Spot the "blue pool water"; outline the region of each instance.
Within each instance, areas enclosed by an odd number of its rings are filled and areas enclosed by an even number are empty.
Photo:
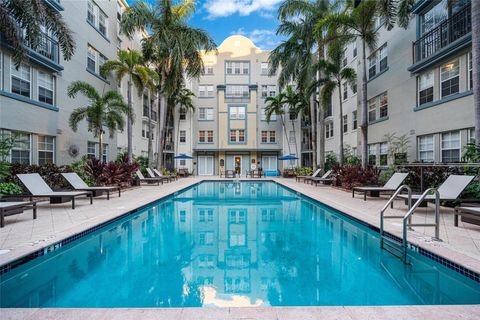
[[[253,182],[205,182],[181,192],[107,226],[48,255],[38,258],[7,273],[1,279],[1,307],[128,307],[265,306],[352,305],[456,304],[480,303],[480,288],[479,284],[420,255],[412,255],[412,266],[407,266],[381,249],[377,233],[324,206],[272,182]]]

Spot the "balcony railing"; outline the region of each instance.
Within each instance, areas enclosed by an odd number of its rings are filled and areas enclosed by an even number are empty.
[[[37,47],[33,49],[25,40],[25,45],[31,49],[32,50],[46,58],[58,64],[59,62],[59,48],[58,41],[57,41],[49,36],[45,33],[41,33],[40,40],[40,41]]]
[[[236,96],[232,96],[226,95],[225,98],[225,102],[236,103],[246,103],[250,102],[250,95]]]
[[[471,4],[468,4],[459,11],[446,20],[441,23],[433,29],[421,36],[418,40],[413,43],[413,62],[416,63],[429,57],[445,47],[468,34],[472,31],[471,18]]]

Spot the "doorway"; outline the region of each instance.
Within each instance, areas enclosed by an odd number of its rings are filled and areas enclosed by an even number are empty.
[[[234,169],[236,173],[240,175],[241,174],[242,162],[242,156],[234,156]]]
[[[198,175],[213,175],[214,169],[213,171],[214,163],[214,157],[212,156],[199,156],[198,159]]]

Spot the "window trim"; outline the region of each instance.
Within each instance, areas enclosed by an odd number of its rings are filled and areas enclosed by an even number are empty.
[[[37,135],[37,161],[40,166],[40,152],[48,152],[52,154],[52,162],[54,165],[56,161],[55,157],[56,143],[56,138],[55,136],[45,135]],[[40,139],[41,137],[46,138],[44,137],[49,137],[53,138],[53,150],[49,151],[51,150],[40,149]]]
[[[19,68],[20,73],[20,77],[12,73],[12,68],[14,68],[14,64],[12,58],[10,61],[10,92],[15,95],[30,99],[32,99],[33,94],[32,85],[33,87],[32,81],[33,83],[32,75],[33,77],[32,70],[33,68],[29,64],[22,62]],[[13,92],[13,83],[12,78],[16,77],[19,81],[29,82],[29,93],[28,97],[24,95],[17,93]],[[22,65],[27,66],[29,71],[29,79],[28,81],[22,78],[21,75],[21,70],[20,68]]]
[[[431,163],[435,162],[435,134],[427,134],[425,135],[417,136],[417,153],[418,161],[423,163],[423,162],[427,163]],[[432,149],[430,150],[422,150],[421,147],[421,140],[428,137],[431,137],[432,139]],[[422,160],[421,154],[424,153],[428,152],[432,152],[432,159],[431,161],[427,160],[427,161]]]
[[[446,150],[459,150],[459,162],[461,159],[461,153],[462,143],[461,134],[461,130],[454,130],[450,131],[442,132],[440,136],[440,160],[443,164],[444,162],[443,151]],[[451,134],[450,135],[454,132],[458,132],[458,141],[459,145],[458,149],[456,148],[451,148],[445,149],[443,146],[443,135],[447,134]]]

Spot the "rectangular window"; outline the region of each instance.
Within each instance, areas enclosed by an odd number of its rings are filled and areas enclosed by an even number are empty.
[[[207,142],[212,143],[213,143],[213,131],[207,131]]]
[[[261,139],[262,143],[267,143],[268,135],[268,131],[262,131],[261,134]]]
[[[89,45],[88,47],[87,56],[87,69],[90,71],[95,73],[96,71],[96,60],[97,52],[94,48]]]
[[[231,107],[229,108],[230,114],[230,119],[245,119],[245,107]]]
[[[346,82],[345,82],[342,84],[343,88],[343,100],[346,100],[348,97],[348,87]]]
[[[276,141],[276,132],[274,131],[269,131],[269,142],[271,143],[275,143]]]
[[[99,11],[99,23],[98,28],[101,34],[102,34],[105,36],[107,36],[107,32],[108,18],[105,13],[104,13],[101,11]]]
[[[380,144],[380,164],[381,166],[385,166],[388,165],[388,143],[386,142]]]
[[[353,57],[355,58],[357,55],[357,44],[355,40],[353,43]]]
[[[418,157],[421,163],[422,162],[434,162],[434,136],[432,135],[426,135],[418,138]]]
[[[186,131],[184,130],[180,130],[179,135],[179,139],[180,143],[185,143],[186,141]]]
[[[344,115],[343,118],[343,133],[349,132],[348,131],[348,115]]]
[[[380,110],[380,119],[384,118],[388,116],[388,94],[386,93],[382,93],[379,98]]]
[[[429,71],[419,76],[418,85],[418,95],[419,105],[422,105],[426,103],[434,101],[433,100],[434,80],[434,76],[433,71]]]
[[[368,145],[368,162],[370,166],[375,166],[376,164],[376,146],[375,144],[372,144]]]
[[[459,92],[459,59],[452,61],[442,65],[440,70],[441,76],[441,97],[443,98],[448,96]]]
[[[380,73],[386,70],[388,66],[387,46],[387,44],[384,44],[381,48],[378,49],[379,61],[379,71]]]
[[[235,74],[236,75],[248,75],[249,73],[249,64],[248,62],[228,61],[226,63],[226,74],[229,75]]]
[[[370,79],[379,73],[383,72],[387,69],[388,65],[388,61],[387,44],[385,44],[382,46],[377,50],[373,53],[372,53],[368,59],[368,78]]]
[[[186,110],[185,108],[181,108],[179,111],[179,119],[182,120],[186,120]]]
[[[50,136],[38,136],[38,164],[41,165],[48,163],[54,163],[55,138],[56,137]]]
[[[371,57],[368,58],[368,73],[369,79],[375,76],[376,74],[376,53],[373,53]]]
[[[227,99],[228,98],[248,98],[249,96],[249,86],[247,85],[227,85],[225,94]]]
[[[213,108],[199,108],[199,120],[213,120]]]
[[[230,130],[230,142],[236,142],[237,140],[237,131],[235,130]]]
[[[204,143],[205,141],[205,131],[199,131],[199,142]]]
[[[470,143],[474,143],[475,141],[475,128],[470,128],[468,131],[468,142]]]
[[[276,95],[276,86],[274,85],[262,85],[261,88],[261,96],[264,98],[268,97],[272,97]]]
[[[269,66],[268,62],[262,62],[261,65],[261,75],[267,75],[269,74],[268,70],[269,72]]]
[[[325,137],[328,138],[332,138],[333,136],[334,131],[333,128],[333,122],[330,122],[325,125]]]
[[[459,162],[461,153],[460,150],[460,131],[453,131],[451,132],[443,133],[442,136],[441,148],[442,162],[446,163]]]
[[[149,111],[150,113],[148,97],[148,92],[146,91],[144,91],[143,96],[142,103],[143,101],[143,116],[145,117],[149,117]]]
[[[242,130],[238,130],[238,141],[240,142],[244,142],[245,140],[245,132],[242,128]]]
[[[30,86],[31,82],[30,73],[30,66],[23,63],[19,66],[18,71],[12,62],[11,69],[11,92],[20,95],[30,98],[30,90],[31,90]]]
[[[353,111],[352,114],[352,130],[356,130],[358,125],[357,115],[357,111]]]
[[[92,24],[94,25],[96,24],[95,19],[96,21],[95,14],[95,7],[94,3],[90,0],[88,1],[87,10],[87,21]]]
[[[15,132],[15,143],[10,151],[11,155],[11,163],[26,164],[30,164],[31,141],[30,134],[24,133]]]
[[[369,107],[368,118],[369,122],[375,121],[376,119],[376,98],[373,98],[369,100],[368,105],[369,103]]]
[[[87,158],[89,159],[93,159],[95,158],[97,153],[96,149],[96,145],[98,145],[94,142],[90,142],[90,140],[87,144]]]
[[[352,84],[351,87],[352,92],[352,96],[356,94],[357,92],[357,84],[356,82]]]
[[[212,65],[206,64],[205,63],[204,68],[203,74],[206,75],[213,75],[214,73],[214,69]]]

